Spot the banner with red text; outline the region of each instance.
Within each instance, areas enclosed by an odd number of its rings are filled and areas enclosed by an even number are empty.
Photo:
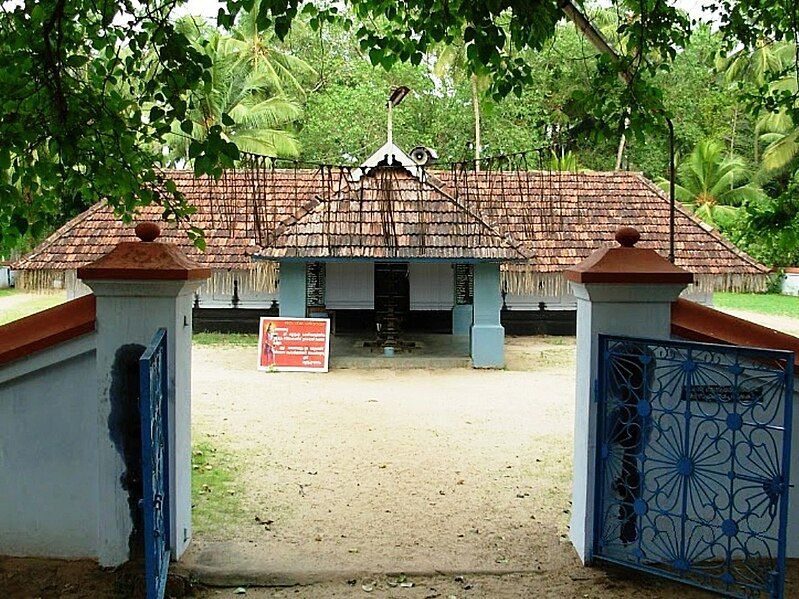
[[[330,320],[318,318],[298,318],[262,317],[260,321],[258,369],[272,371],[307,371],[328,372],[330,337]]]

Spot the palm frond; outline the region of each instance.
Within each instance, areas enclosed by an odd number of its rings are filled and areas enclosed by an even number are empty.
[[[285,131],[265,128],[260,129],[245,129],[237,132],[230,138],[241,151],[257,154],[280,157],[299,157],[299,143],[293,135]]]
[[[780,137],[775,137],[781,135],[775,133],[773,139],[770,135],[767,139],[771,140],[763,153],[763,167],[767,170],[776,170],[784,167],[792,161],[799,153],[799,128],[789,133]]]

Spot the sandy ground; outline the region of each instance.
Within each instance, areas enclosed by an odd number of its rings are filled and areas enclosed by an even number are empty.
[[[243,462],[237,475],[245,487],[237,497],[243,516],[216,534],[197,535],[186,561],[207,580],[229,587],[202,591],[204,597],[235,596],[235,586],[247,584],[246,596],[259,597],[636,597],[710,597],[701,591],[622,570],[582,567],[567,539],[570,504],[570,477],[573,416],[573,340],[549,341],[519,338],[508,340],[509,371],[444,370],[339,370],[326,375],[266,374],[253,370],[254,351],[246,348],[196,348],[194,359],[194,427],[196,439],[224,448]],[[257,584],[298,584],[290,588],[253,588]]]
[[[207,441],[241,458],[242,508],[248,512],[240,526],[228,527],[210,538],[197,538],[191,552],[200,564],[232,558],[255,570],[259,565],[295,578],[309,572],[329,576],[361,572],[455,572],[536,570],[543,555],[568,551],[565,541],[569,508],[569,481],[573,410],[572,344],[551,348],[562,354],[561,365],[536,371],[412,370],[337,370],[324,375],[262,373],[254,370],[252,348],[197,348],[194,355],[194,393],[193,416],[195,441]],[[521,351],[540,352],[532,342]],[[214,540],[234,541],[219,546]]]

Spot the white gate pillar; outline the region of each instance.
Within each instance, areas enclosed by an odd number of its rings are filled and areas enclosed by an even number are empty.
[[[140,242],[121,242],[105,256],[78,270],[78,275],[93,291],[96,298],[98,409],[98,465],[99,469],[98,520],[99,561],[102,566],[119,565],[130,558],[128,543],[133,524],[130,513],[139,507],[129,505],[127,463],[133,456],[132,447],[139,448],[138,439],[124,438],[130,431],[130,418],[140,417],[129,389],[138,389],[138,358],[160,327],[167,329],[169,430],[170,539],[173,555],[178,558],[187,546],[191,536],[191,444],[190,421],[192,304],[193,294],[210,274],[210,269],[198,267],[175,246],[154,241],[161,233],[155,223],[141,223],[135,229]]]
[[[577,345],[572,510],[570,538],[583,563],[591,563],[594,537],[594,513],[596,450],[596,426],[597,412],[594,397],[595,382],[598,376],[598,339],[600,334],[625,335],[666,339],[671,337],[671,305],[693,279],[692,274],[674,265],[653,250],[633,247],[641,237],[633,227],[620,227],[615,237],[620,247],[607,247],[596,251],[584,261],[566,271],[566,276],[577,299]]]

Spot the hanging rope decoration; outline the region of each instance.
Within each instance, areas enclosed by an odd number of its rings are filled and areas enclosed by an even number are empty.
[[[332,253],[341,252],[340,244],[356,247],[367,245],[369,235],[381,235],[389,256],[399,256],[397,223],[393,211],[412,202],[419,216],[417,242],[426,250],[430,244],[426,237],[432,226],[426,205],[432,189],[439,185],[465,209],[480,216],[452,231],[458,239],[470,237],[480,245],[485,243],[486,232],[480,221],[493,225],[509,236],[528,241],[537,257],[557,250],[546,241],[568,235],[567,222],[586,223],[591,209],[582,196],[592,192],[590,174],[578,174],[576,164],[568,171],[563,170],[567,162],[551,145],[526,151],[482,158],[478,161],[470,160],[435,163],[436,171],[450,174],[443,182],[420,167],[417,189],[406,188],[396,172],[381,170],[378,177],[364,177],[362,171],[349,166],[244,153],[235,173],[224,173],[220,180],[219,205],[209,217],[214,225],[227,227],[231,233],[242,224],[255,245],[267,247],[274,243],[279,232],[322,202],[325,217],[313,221],[313,236],[298,236],[297,227],[291,227],[290,237],[283,240],[293,256],[300,255],[309,241]],[[509,292],[555,295],[568,291],[558,273],[540,272],[533,259],[529,265],[503,265],[503,282]],[[767,283],[761,275],[729,274],[697,276],[696,289],[761,290]],[[263,269],[256,279],[269,284],[277,277],[277,266]],[[380,231],[370,231],[364,223],[371,211],[377,211]],[[235,198],[246,193],[247,215],[235,211]],[[227,287],[225,278],[211,284]]]

